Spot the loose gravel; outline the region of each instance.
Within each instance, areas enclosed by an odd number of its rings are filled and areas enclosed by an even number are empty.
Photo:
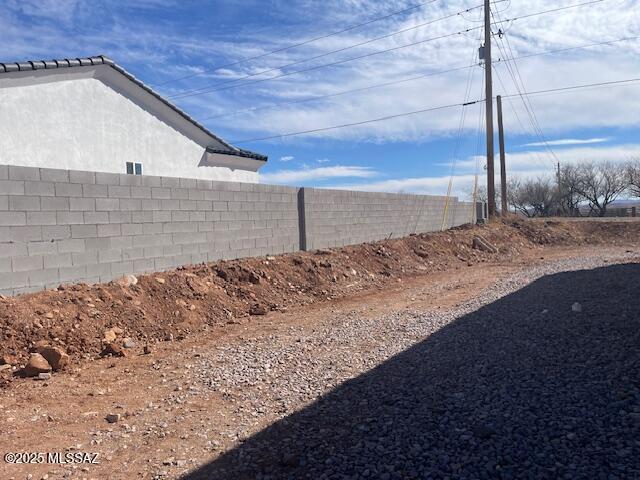
[[[614,480],[640,477],[640,265],[636,254],[625,257],[592,256],[536,266],[501,281],[472,300],[456,308],[431,313],[399,312],[370,321],[354,313],[337,321],[330,319],[312,331],[296,327],[270,337],[252,338],[203,354],[191,371],[202,390],[220,393],[236,405],[234,423],[220,427],[220,434],[237,440],[237,447],[184,478],[327,479],[465,479],[550,478]],[[276,422],[256,433],[256,425]],[[582,307],[579,313],[571,309],[577,301]]]

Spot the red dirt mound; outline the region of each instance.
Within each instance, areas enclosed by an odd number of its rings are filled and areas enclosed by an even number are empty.
[[[333,249],[197,265],[166,272],[140,276],[136,284],[123,287],[122,282],[94,285],[64,285],[55,290],[11,298],[0,298],[0,358],[6,355],[19,365],[24,365],[30,351],[39,340],[64,349],[74,361],[99,355],[110,335],[116,332],[115,344],[141,347],[158,341],[178,339],[208,326],[247,321],[252,316],[346,296],[365,289],[378,288],[409,275],[427,275],[431,272],[517,257],[521,252],[547,245],[576,245],[606,243],[631,244],[640,238],[640,222],[600,222],[526,221],[514,219],[475,227],[460,227],[449,231]],[[497,254],[473,247],[473,238],[479,235],[497,249]],[[0,371],[0,383],[11,376],[11,368]]]

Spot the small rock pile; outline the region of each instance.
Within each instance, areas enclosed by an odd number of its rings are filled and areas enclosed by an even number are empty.
[[[40,380],[46,380],[51,377],[51,373],[64,370],[70,364],[70,357],[62,347],[54,345],[45,340],[40,340],[34,344],[30,351],[29,356],[23,368],[19,368],[21,364],[15,356],[7,354],[0,356],[0,372],[6,370],[15,370],[16,375],[27,377],[33,377]],[[137,345],[133,339],[126,337],[122,338],[124,330],[118,327],[112,327],[104,332],[102,340],[103,348],[100,356],[126,357],[126,349],[133,349]],[[149,346],[145,345],[144,354],[152,352]]]

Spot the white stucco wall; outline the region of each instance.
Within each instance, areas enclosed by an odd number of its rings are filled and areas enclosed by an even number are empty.
[[[206,147],[201,130],[190,132],[191,125],[179,118],[173,126],[159,119],[154,113],[162,116],[167,107],[156,100],[157,104],[147,98],[136,99],[135,95],[145,95],[145,92],[135,92],[136,87],[106,65],[94,68],[68,69],[51,73],[45,71],[25,72],[18,78],[0,78],[0,164],[103,172],[126,173],[126,162],[143,163],[143,174],[150,175],[247,182],[258,182],[258,172],[220,167],[200,166]],[[184,132],[192,133],[200,144],[187,137]],[[129,96],[127,89],[132,89],[134,95]]]

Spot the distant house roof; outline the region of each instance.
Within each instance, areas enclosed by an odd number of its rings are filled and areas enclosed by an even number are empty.
[[[208,135],[223,145],[225,149],[207,147],[207,152],[212,153],[218,153],[226,155],[231,155],[266,162],[269,157],[257,153],[235,147],[223,140],[182,110],[167,100],[144,83],[135,77],[108,57],[101,55],[92,57],[16,62],[4,63],[0,62],[0,79],[3,74],[25,71],[56,69],[65,68],[88,67],[100,65],[106,65],[112,68],[165,104],[181,116]]]

